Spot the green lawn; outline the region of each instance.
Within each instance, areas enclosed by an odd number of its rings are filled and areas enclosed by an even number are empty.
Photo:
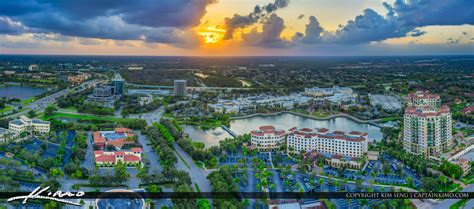
[[[23,105],[26,105],[34,101],[36,99],[34,97],[30,97],[32,98],[25,99],[21,101],[22,106]]]
[[[401,117],[386,117],[388,118],[383,118],[382,117],[381,122],[387,122],[391,121],[400,120],[403,118]]]
[[[118,118],[111,116],[103,116],[87,115],[77,114],[59,113],[55,113],[51,116],[47,117],[43,117],[43,120],[48,120],[52,118],[69,118],[87,120],[96,120],[109,121],[118,122],[132,120],[134,119],[122,118]]]
[[[14,109],[13,108],[12,106],[5,106],[5,108],[1,109],[0,110],[0,114],[3,114],[8,112]]]

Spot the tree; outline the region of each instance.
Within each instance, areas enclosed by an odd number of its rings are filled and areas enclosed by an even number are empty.
[[[31,119],[32,118],[36,116],[36,111],[35,110],[32,110],[28,111],[28,115]]]
[[[48,117],[53,115],[56,110],[57,112],[57,108],[54,106],[51,105],[47,107],[44,112],[44,115]]]
[[[114,176],[116,181],[121,183],[127,181],[130,176],[126,169],[126,165],[121,162],[120,162],[115,165],[114,172],[115,170]]]

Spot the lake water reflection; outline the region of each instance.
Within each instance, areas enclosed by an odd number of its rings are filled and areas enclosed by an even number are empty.
[[[322,128],[326,128],[332,131],[338,130],[347,132],[354,131],[367,132],[370,140],[380,140],[382,137],[382,133],[379,127],[369,124],[360,123],[345,117],[339,117],[327,120],[317,120],[292,114],[288,113],[281,113],[283,114],[268,116],[255,116],[250,118],[233,120],[230,123],[230,129],[239,135],[248,133],[252,130],[254,130],[260,126],[267,125],[272,125],[278,128],[287,130],[293,127]],[[215,128],[217,129],[203,131],[198,127],[186,125],[183,128],[184,132],[188,134],[194,140],[204,142],[208,146],[217,145],[220,140],[231,137],[226,131],[221,128]]]

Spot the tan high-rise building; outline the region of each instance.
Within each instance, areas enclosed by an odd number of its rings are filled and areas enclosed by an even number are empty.
[[[411,153],[428,156],[438,156],[442,153],[448,151],[452,145],[452,122],[450,110],[448,106],[441,106],[441,101],[439,95],[433,94],[426,92],[416,92],[418,93],[408,95],[408,106],[405,111],[404,118],[404,137],[403,141],[404,149]]]

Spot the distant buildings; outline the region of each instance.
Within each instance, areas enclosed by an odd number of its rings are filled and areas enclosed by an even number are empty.
[[[285,143],[285,138],[286,134],[284,130],[280,129],[277,129],[273,126],[262,126],[257,130],[251,131],[251,145],[255,147],[258,151],[275,151],[279,150],[281,146]]]
[[[111,107],[116,99],[117,99],[117,97],[114,93],[113,87],[111,86],[101,85],[103,86],[98,86],[93,89],[93,94],[88,96],[88,97],[86,101],[94,104],[107,107]]]
[[[23,132],[27,132],[35,134],[45,134],[50,132],[50,122],[37,119],[31,119],[25,116],[21,116],[17,119],[13,120],[9,122],[9,130],[16,134],[19,134]]]
[[[113,106],[114,101],[119,98],[124,94],[125,88],[125,82],[120,75],[121,74],[116,73],[110,84],[111,85],[101,85],[94,88],[93,93],[94,94],[89,95],[86,101],[87,102],[102,106],[109,107]]]
[[[298,94],[287,96],[274,96],[264,95],[241,98],[230,100],[220,100],[216,103],[208,104],[208,107],[211,111],[219,113],[239,113],[252,112],[256,111],[257,107],[277,107],[290,110],[296,105],[301,105],[308,104],[311,98]]]
[[[402,106],[401,102],[397,97],[388,95],[382,95],[378,94],[372,95],[369,94],[370,104],[374,107],[381,107],[384,111],[391,112],[396,112],[400,111]]]
[[[141,155],[142,151],[141,147],[137,147],[135,139],[135,135],[131,129],[125,128],[117,128],[113,131],[96,131],[93,133],[94,153],[95,163],[100,166],[112,166],[120,162],[129,165],[135,165],[141,162]]]
[[[89,79],[91,75],[88,73],[80,73],[82,74],[74,75],[69,75],[67,78],[68,83],[74,86],[79,85],[85,81],[85,80]]]
[[[35,64],[31,64],[33,65],[29,65],[28,70],[31,71],[35,71],[39,70],[39,66]]]
[[[347,87],[343,87],[335,86],[331,88],[321,88],[317,87],[309,88],[305,88],[305,90],[302,95],[304,95],[312,97],[322,98],[332,103],[337,105],[346,104],[350,104],[355,102],[356,98],[352,89],[353,88]]]
[[[335,86],[331,88],[321,88],[317,87],[309,88],[305,88],[304,95],[310,96],[313,97],[322,97],[331,96],[337,94],[353,94],[353,92],[352,88],[348,87],[343,87]]]
[[[125,81],[121,76],[119,73],[115,73],[115,74],[111,82],[111,86],[113,86],[114,87],[113,94],[118,95],[123,95],[125,90]]]
[[[448,106],[441,106],[441,101],[439,95],[433,94],[426,92],[416,92],[416,93],[408,95],[408,106],[405,111],[404,118],[404,139],[403,143],[404,149],[411,153],[429,156],[438,156],[442,153],[448,151],[452,144],[452,122],[450,110]]]
[[[174,80],[174,95],[177,96],[186,96],[187,94],[187,81],[185,80]]]

